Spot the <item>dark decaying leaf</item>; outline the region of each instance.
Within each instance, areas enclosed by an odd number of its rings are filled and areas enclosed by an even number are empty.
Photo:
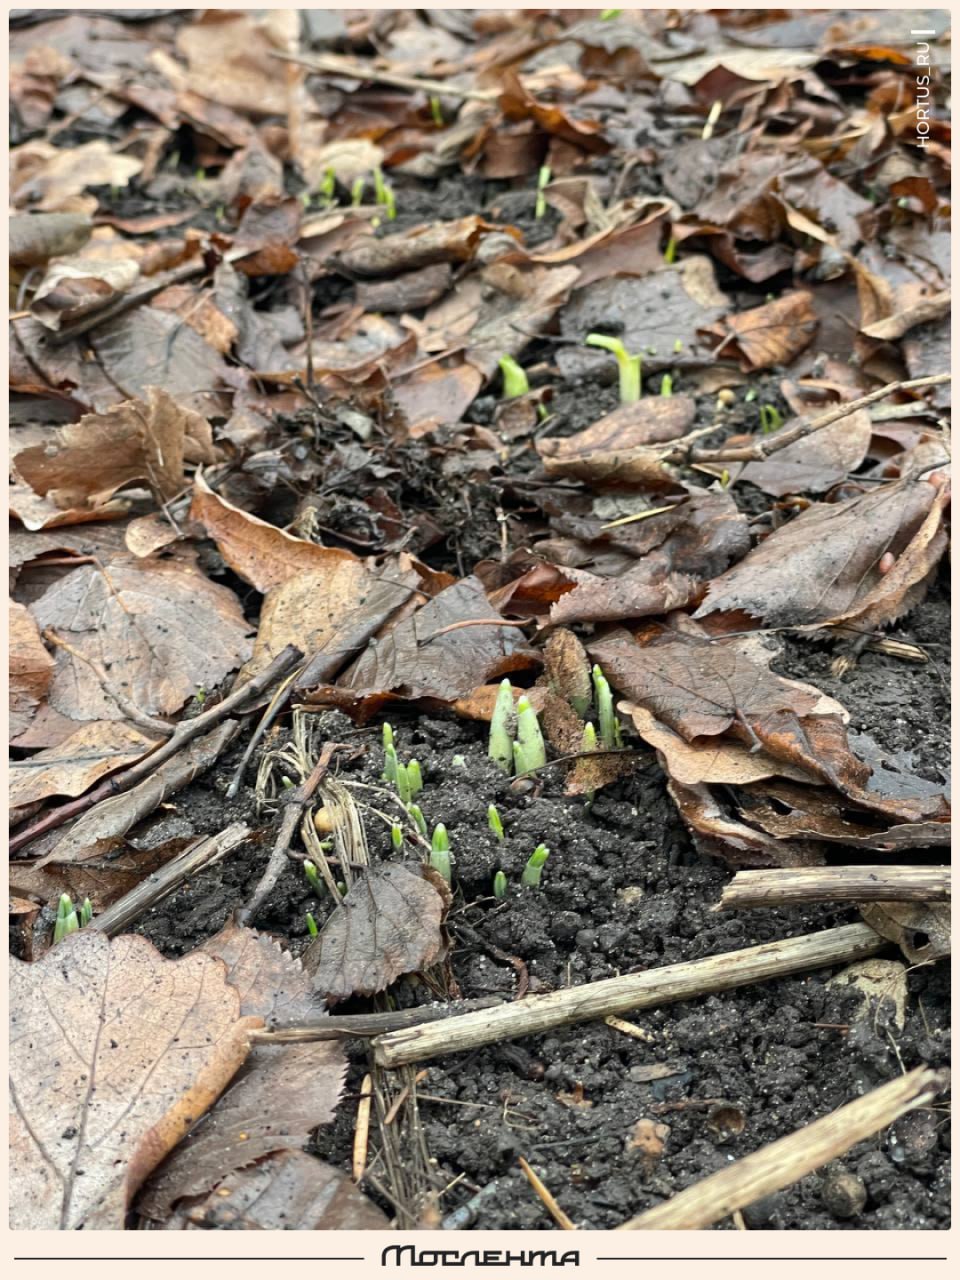
[[[426,700],[448,703],[471,692],[478,685],[512,672],[537,666],[541,660],[517,628],[498,625],[498,611],[488,600],[478,579],[472,576],[451,585],[369,646],[334,686],[322,685],[311,694],[311,701],[332,703],[365,720],[387,702]],[[481,625],[456,626],[476,619]]]
[[[821,493],[846,477],[861,464],[869,448],[872,431],[870,416],[868,410],[859,410],[833,424],[787,446],[764,461],[747,463],[739,478],[750,482],[769,494],[780,496],[789,493]],[[796,420],[789,420],[781,429],[788,430]]]
[[[877,587],[882,595],[885,581],[878,567],[884,554],[903,555],[937,501],[937,489],[924,482],[909,478],[880,486],[838,504],[815,504],[766,539],[736,565],[711,583],[705,601],[694,616],[702,617],[714,612],[743,610],[773,626],[815,626],[854,614]]]
[[[332,1120],[347,1069],[342,1043],[333,1040],[295,1045],[256,1045],[225,1095],[181,1143],[146,1186],[136,1206],[142,1215],[164,1221],[179,1200],[205,1195],[224,1178],[272,1153],[303,1148],[313,1129]],[[301,1021],[318,1015],[323,1005],[312,995],[310,979],[303,969],[274,939],[230,922],[200,949],[226,963],[228,981],[239,991],[241,1012],[265,1019]]]
[[[567,437],[545,437],[538,441],[537,447],[548,475],[582,480],[594,487],[613,486],[635,486],[662,489],[676,489],[676,480],[663,461],[664,451],[652,447],[682,437],[694,423],[695,405],[689,396],[647,398],[620,407],[583,431]]]
[[[417,972],[442,959],[447,947],[442,924],[451,900],[445,880],[423,864],[388,864],[371,871],[357,880],[303,956],[304,967],[312,974],[314,990],[331,1004],[354,995],[369,995],[384,990],[401,974]]]
[[[737,868],[784,867],[822,864],[824,858],[818,847],[808,842],[792,841],[773,837],[744,823],[729,815],[707,785],[685,786],[670,779],[668,789],[699,850],[716,857]]]
[[[709,332],[720,340],[720,346],[726,354],[734,354],[739,357],[744,370],[751,371],[788,364],[811,343],[819,321],[812,306],[812,295],[806,291],[785,294],[762,306],[726,316],[722,321],[710,328]]]
[[[272,1156],[251,1168],[240,1170],[225,1179],[205,1200],[179,1209],[165,1225],[166,1230],[254,1230],[271,1231],[294,1230],[324,1231],[343,1230],[386,1230],[390,1224],[383,1212],[360,1192],[347,1175],[301,1151],[283,1151]]]
[[[215,1100],[246,1057],[250,1031],[263,1024],[259,1018],[241,1016],[238,993],[228,984],[222,963],[197,951],[177,961],[166,960],[145,938],[127,935],[111,940],[95,930],[84,930],[68,937],[33,965],[11,958],[11,1227],[16,1230],[123,1230],[130,1199],[148,1174]]]
[[[370,236],[355,240],[340,256],[339,265],[348,272],[371,277],[393,275],[418,270],[438,264],[469,261],[473,257],[482,234],[494,231],[494,226],[473,215],[454,222],[439,222],[418,227],[408,232],[381,238]]]

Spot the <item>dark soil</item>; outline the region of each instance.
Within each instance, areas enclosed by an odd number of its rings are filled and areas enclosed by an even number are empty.
[[[483,1190],[469,1224],[476,1229],[551,1229],[553,1224],[516,1165],[519,1154],[531,1162],[568,1214],[584,1228],[607,1228],[920,1063],[943,1064],[949,1051],[947,967],[942,964],[910,971],[906,1024],[901,1032],[884,1013],[863,1018],[859,996],[829,987],[830,972],[779,980],[636,1015],[648,1043],[597,1022],[430,1063],[419,1111],[443,1185],[463,1175],[441,1204],[447,1215]],[[547,773],[541,788],[519,793],[487,760],[482,728],[450,718],[396,719],[394,725],[401,757],[417,756],[426,780],[420,803],[430,825],[442,819],[450,831],[457,893],[450,921],[454,945],[450,968],[464,998],[516,992],[517,970],[502,955],[523,959],[533,990],[548,990],[714,954],[856,920],[856,911],[825,906],[712,914],[729,871],[693,851],[653,758],[640,754],[634,775],[598,794],[590,812]],[[866,1206],[852,1218],[834,1216],[822,1197],[824,1170],[745,1212],[748,1227],[773,1229],[943,1229],[949,1218],[949,1129],[945,1113],[919,1112],[910,1129],[860,1143],[838,1165],[864,1183]],[[939,594],[924,604],[898,633],[928,647],[933,660],[920,668],[870,652],[842,682],[831,678],[829,649],[789,641],[778,664],[783,673],[814,682],[850,708],[853,729],[867,729],[892,756],[908,749],[919,772],[936,779],[945,753],[947,604]],[[254,887],[271,841],[266,817],[262,838],[160,905],[142,923],[142,929],[166,954],[181,955],[215,932]],[[251,791],[230,806],[221,799],[235,762],[228,760],[178,797],[177,812],[198,832],[213,831],[239,816],[253,820]],[[305,912],[326,918],[294,862],[257,921],[297,951],[306,941]],[[356,1110],[350,1100],[368,1066],[366,1049],[353,1045],[347,1095],[332,1125],[316,1133],[315,1152],[348,1169]],[[628,1142],[634,1124],[644,1117],[670,1126],[662,1159],[650,1172]],[[360,734],[369,747],[363,761],[341,775],[346,780],[377,782],[382,765],[378,733]],[[519,889],[520,872],[541,840],[552,849],[539,889]],[[369,814],[368,835],[373,859],[394,858],[384,823]],[[427,990],[402,981],[396,995],[403,1005],[428,1001]],[[487,828],[487,804],[493,800],[506,828],[502,845]],[[502,867],[511,883],[509,898],[499,903],[491,894],[493,875]],[[743,1114],[743,1131],[730,1137],[720,1102]],[[337,714],[329,713],[328,738],[358,732]],[[651,1082],[648,1069],[654,1064],[670,1070]]]

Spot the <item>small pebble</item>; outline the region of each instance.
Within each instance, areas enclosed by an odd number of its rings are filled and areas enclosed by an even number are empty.
[[[862,1180],[854,1174],[843,1169],[827,1174],[820,1187],[821,1200],[833,1217],[842,1219],[855,1217],[863,1210],[867,1199],[867,1190]]]

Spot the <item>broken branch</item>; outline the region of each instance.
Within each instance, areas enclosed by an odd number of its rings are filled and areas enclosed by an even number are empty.
[[[951,871],[949,867],[895,866],[864,866],[784,868],[740,871],[724,889],[720,902],[713,907],[714,911],[785,904],[834,901],[949,901],[951,894]]]

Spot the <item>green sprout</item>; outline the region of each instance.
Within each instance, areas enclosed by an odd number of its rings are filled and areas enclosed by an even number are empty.
[[[292,779],[286,775],[281,775],[280,779],[282,787],[286,790],[293,790],[295,785]]]
[[[676,262],[677,246],[677,241],[675,236],[671,236],[666,247],[664,254],[664,262],[668,265],[672,265]]]
[[[673,381],[671,373],[665,373],[661,381],[660,393],[661,397],[671,397],[673,393]]]
[[[402,825],[398,823],[393,823],[391,827],[391,841],[395,850],[399,851],[402,849],[404,841]]]
[[[413,798],[408,767],[398,762],[395,781],[398,795],[401,801],[405,806],[409,804]]]
[[[783,418],[779,411],[775,406],[768,404],[762,404],[760,407],[760,417],[761,433],[766,434],[773,433],[783,425]]]
[[[524,772],[524,765],[520,745],[518,741],[513,741],[512,746],[513,772],[519,776]]]
[[[464,756],[458,753],[451,758],[451,764],[453,767],[460,768],[466,767],[466,760]]]
[[[62,894],[59,899],[54,929],[53,941],[55,945],[69,934],[79,930],[81,926],[75,909],[69,894]]]
[[[336,185],[336,176],[333,168],[328,166],[325,171],[324,176],[317,193],[326,204],[334,203],[335,199]]]
[[[586,345],[601,348],[610,352],[617,360],[619,371],[619,381],[620,401],[624,404],[637,402],[641,396],[641,355],[629,356],[621,340],[605,335],[593,333],[588,335],[585,340]]]
[[[410,787],[410,795],[411,801],[423,788],[423,782],[421,768],[418,759],[411,759],[406,766],[408,779]]]
[[[205,168],[201,167],[196,170],[195,179],[198,183],[202,183],[206,181],[206,173]]]
[[[374,171],[375,196],[377,205],[385,208],[387,218],[392,221],[396,216],[396,201],[392,187],[385,182],[381,168],[377,167]]]
[[[729,470],[724,467],[719,478],[719,482],[722,489],[726,490],[730,486],[731,476]]]
[[[385,751],[389,748],[395,746],[395,741],[392,726],[389,722],[384,722],[382,726],[382,738],[383,746]]]
[[[674,354],[680,354],[683,349],[683,342],[681,339],[677,338],[674,343],[673,350]]]
[[[750,387],[745,393],[743,398],[745,403],[756,401],[758,394],[756,387]]]
[[[606,21],[614,20],[621,16],[623,9],[605,9],[601,11],[601,20]]]
[[[542,166],[539,171],[537,185],[537,192],[535,210],[535,218],[538,220],[545,216],[547,207],[545,196],[545,189],[551,179],[551,170],[549,166]]]
[[[517,769],[518,774],[538,769],[546,763],[546,751],[543,737],[535,711],[528,698],[522,696],[517,703],[517,732],[516,745],[519,749],[518,753],[522,768]]]
[[[539,887],[541,880],[542,869],[548,858],[550,851],[546,845],[540,844],[534,852],[525,867],[521,877],[521,885],[528,887]]]
[[[365,179],[360,175],[354,182],[351,187],[351,205],[358,208],[363,202],[365,187]]]
[[[315,919],[311,912],[306,912],[306,922],[308,934],[312,937],[317,937],[319,933],[319,929]]]
[[[504,397],[508,399],[514,399],[527,394],[529,390],[529,383],[524,369],[509,355],[504,355],[497,361],[502,374]]]
[[[600,737],[606,749],[615,749],[620,747],[622,742],[619,722],[614,711],[612,692],[609,684],[599,665],[595,665],[592,672],[600,727]]]
[[[500,684],[490,724],[488,755],[503,772],[510,774],[513,757],[513,739],[512,726],[515,714],[513,694],[510,679],[504,678]]]
[[[493,896],[498,899],[503,899],[507,897],[508,883],[507,878],[505,874],[502,870],[498,870],[493,881]]]
[[[202,707],[206,700],[206,690],[203,685],[199,685],[196,687],[194,699],[198,707]]]
[[[406,806],[407,812],[413,821],[420,835],[427,836],[427,824],[421,809],[417,804],[411,803]]]
[[[303,869],[307,880],[311,887],[318,897],[322,897],[324,892],[325,887],[320,877],[316,864],[311,859],[305,859],[303,863]]]
[[[429,100],[431,115],[434,123],[437,128],[443,128],[445,124],[441,103],[439,97],[435,96],[431,96]]]
[[[597,737],[596,730],[592,722],[587,722],[584,728],[582,739],[581,750],[584,752],[593,752],[597,750]]]
[[[449,837],[444,823],[437,823],[432,836],[429,864],[450,884],[452,875],[451,866]]]
[[[392,741],[385,748],[385,755],[384,770],[382,775],[382,779],[388,782],[396,783],[399,764],[396,749]]]
[[[90,924],[93,917],[93,908],[90,898],[86,897],[81,906],[79,913],[79,922],[81,929]]]
[[[488,807],[488,825],[490,830],[494,833],[498,840],[504,840],[504,829],[500,815],[495,805],[491,803]]]

